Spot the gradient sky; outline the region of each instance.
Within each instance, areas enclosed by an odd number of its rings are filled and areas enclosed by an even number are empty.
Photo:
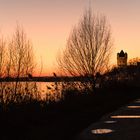
[[[61,50],[65,47],[66,41],[72,28],[78,21],[82,15],[85,10],[90,6],[95,13],[103,13],[107,18],[112,28],[112,34],[114,41],[114,49],[112,57],[112,63],[116,65],[116,53],[122,49],[125,51],[127,51],[129,59],[135,57],[139,57],[140,55],[140,0],[89,0],[73,0],[0,0],[0,29],[1,33],[5,36],[10,36],[15,29],[17,23],[23,26],[27,35],[31,40],[33,44],[36,57],[38,72],[39,73],[41,65],[40,64],[42,61],[43,65],[43,69],[42,73],[48,75],[52,75],[52,72],[56,72],[56,58],[59,50]]]

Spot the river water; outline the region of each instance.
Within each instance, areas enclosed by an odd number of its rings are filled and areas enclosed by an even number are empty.
[[[41,95],[42,98],[51,98],[52,100],[55,99],[55,100],[60,99],[62,95],[61,96],[62,90],[62,83],[60,82],[38,82],[36,83],[37,85],[38,90]]]
[[[18,95],[22,94],[23,95],[22,98],[27,97],[27,98],[29,97],[43,100],[45,99],[47,101],[56,101],[61,99],[65,96],[62,94],[66,93],[62,91],[69,89],[73,89],[77,88],[78,89],[82,89],[82,85],[83,86],[80,82],[28,82],[24,81],[26,82],[18,82],[18,84],[15,82],[1,82],[0,85],[0,97],[2,97],[4,101],[5,100],[12,100],[14,95]]]
[[[58,99],[63,98],[63,94],[62,90],[71,89],[76,89],[74,88],[79,89],[80,89],[80,90],[84,88],[83,84],[80,83],[82,82],[37,82],[38,91],[40,91],[41,96],[44,98],[52,98],[52,100],[60,100]]]

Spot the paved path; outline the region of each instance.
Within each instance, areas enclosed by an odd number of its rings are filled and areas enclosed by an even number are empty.
[[[90,126],[85,130],[78,136],[78,140],[140,140],[140,99],[126,106],[121,108],[115,112],[103,117],[99,122],[95,123]]]

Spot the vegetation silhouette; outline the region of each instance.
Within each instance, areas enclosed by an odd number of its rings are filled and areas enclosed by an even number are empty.
[[[112,39],[110,26],[107,21],[106,17],[102,15],[98,15],[92,14],[91,8],[90,10],[86,11],[80,20],[78,25],[74,27],[71,33],[67,42],[66,48],[64,50],[58,58],[58,64],[60,69],[65,75],[78,76],[83,76],[90,80],[89,81],[91,90],[95,91],[96,83],[99,83],[97,74],[98,75],[104,73],[107,69],[109,64],[109,60],[112,49]],[[85,87],[87,85],[84,83]],[[88,83],[87,87],[89,87]]]
[[[2,133],[1,134],[1,139],[12,139],[10,138],[19,139],[33,139],[37,140],[42,139],[42,140],[49,139],[51,140],[56,139],[72,139],[85,128],[92,123],[100,119],[104,115],[111,112],[135,99],[140,97],[139,93],[140,87],[130,86],[125,83],[126,82],[111,81],[110,87],[106,84],[100,88],[97,89],[96,94],[93,94],[87,91],[82,92],[77,89],[73,87],[67,87],[62,91],[63,97],[59,101],[49,100],[39,100],[39,98],[34,98],[33,94],[26,94],[14,95],[13,100],[10,100],[8,104],[0,103],[0,120]]]

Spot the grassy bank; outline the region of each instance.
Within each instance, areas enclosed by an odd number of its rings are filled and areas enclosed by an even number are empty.
[[[31,140],[29,139],[38,140],[54,140],[59,139],[63,140],[74,139],[75,136],[85,128],[89,126],[92,123],[98,120],[104,115],[111,112],[135,99],[140,98],[139,92],[140,88],[138,87],[133,87],[122,85],[116,85],[108,88],[104,88],[96,90],[96,94],[80,93],[76,90],[69,90],[65,95],[65,99],[58,102],[53,102],[49,104],[42,101],[32,100],[18,104],[14,103],[10,104],[6,107],[1,106],[0,115],[0,139],[8,139]]]

